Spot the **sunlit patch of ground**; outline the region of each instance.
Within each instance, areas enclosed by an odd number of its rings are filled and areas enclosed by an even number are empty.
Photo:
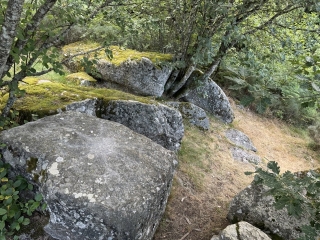
[[[233,160],[229,149],[232,145],[225,137],[224,133],[227,128],[233,127],[245,133],[252,141],[258,150],[257,154],[263,159],[261,167],[265,167],[268,161],[278,161],[282,172],[288,170],[294,172],[319,167],[319,154],[309,149],[308,144],[310,140],[302,131],[297,131],[283,123],[276,120],[264,118],[245,109],[240,109],[233,104],[236,118],[232,125],[226,125],[212,118],[209,132],[203,132],[191,126],[187,126],[179,158],[179,166],[175,177],[171,195],[168,202],[165,215],[155,235],[154,240],[166,239],[171,240],[209,240],[213,235],[218,233],[229,224],[226,219],[229,204],[233,197],[252,182],[253,176],[245,176],[244,171],[254,171],[254,165]]]

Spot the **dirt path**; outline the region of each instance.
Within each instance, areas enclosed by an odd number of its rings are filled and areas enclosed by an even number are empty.
[[[232,145],[224,136],[224,132],[228,127],[233,127],[245,133],[252,141],[258,150],[257,154],[261,157],[263,167],[269,161],[278,161],[282,171],[288,170],[296,171],[319,167],[319,155],[308,148],[308,139],[295,132],[283,123],[261,117],[247,110],[240,109],[233,105],[236,117],[232,126],[227,126],[216,120],[211,119],[211,130],[205,133],[198,131],[195,127],[186,126],[186,131],[179,160],[179,166],[174,181],[171,195],[168,202],[165,215],[155,235],[154,240],[166,239],[171,240],[210,240],[213,235],[218,233],[229,224],[226,219],[228,205],[232,198],[252,181],[252,176],[243,175],[245,171],[254,171],[254,166],[248,163],[243,163],[233,160],[229,149]]]

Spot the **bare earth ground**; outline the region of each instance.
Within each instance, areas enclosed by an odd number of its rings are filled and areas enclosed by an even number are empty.
[[[252,177],[244,175],[244,171],[254,171],[254,165],[233,160],[229,148],[233,145],[225,138],[224,133],[227,128],[233,127],[245,133],[252,141],[258,150],[257,154],[262,158],[261,167],[266,166],[267,161],[278,161],[282,172],[288,170],[294,172],[319,167],[320,163],[319,154],[309,149],[308,144],[310,140],[306,136],[302,136],[285,124],[275,120],[264,118],[244,109],[240,109],[233,104],[236,118],[231,126],[225,125],[219,121],[212,118],[209,132],[202,132],[193,127],[187,125],[179,159],[179,166],[174,179],[172,190],[163,219],[155,235],[154,240],[166,239],[171,240],[210,240],[213,235],[217,234],[229,224],[226,219],[229,203],[236,194],[250,184]]]

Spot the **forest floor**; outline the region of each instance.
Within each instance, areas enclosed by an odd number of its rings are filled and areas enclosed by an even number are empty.
[[[179,165],[174,178],[172,190],[167,205],[166,211],[153,240],[210,240],[212,236],[217,234],[229,224],[226,218],[228,211],[228,206],[234,196],[251,183],[254,175],[246,176],[243,172],[255,170],[255,165],[237,161],[233,159],[230,150],[233,144],[228,141],[225,136],[226,129],[233,128],[240,130],[249,137],[257,149],[257,153],[262,159],[260,166],[264,168],[268,161],[277,161],[282,172],[288,170],[293,172],[315,168],[320,166],[320,155],[308,147],[311,141],[306,130],[299,130],[275,119],[270,119],[254,113],[247,109],[240,108],[232,103],[235,114],[235,121],[229,126],[211,117],[210,130],[206,132],[201,131],[186,124],[185,135],[179,155]]]

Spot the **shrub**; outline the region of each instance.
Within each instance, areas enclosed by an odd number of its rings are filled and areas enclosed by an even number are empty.
[[[267,170],[260,168],[256,169],[255,176],[253,184],[263,184],[269,188],[267,194],[274,196],[275,201],[274,205],[276,209],[286,208],[289,214],[299,218],[304,213],[308,213],[310,221],[310,225],[306,226],[301,226],[301,230],[303,234],[301,234],[300,240],[315,240],[320,233],[320,169],[294,173],[287,171],[283,174],[280,174],[280,168],[276,162],[272,161],[267,164]],[[253,174],[253,172],[246,172],[247,175]]]
[[[20,230],[21,225],[27,225],[30,223],[30,219],[27,217],[32,215],[34,211],[40,208],[43,212],[46,208],[46,204],[42,204],[42,195],[38,193],[34,195],[33,199],[28,200],[21,197],[23,193],[33,190],[33,185],[27,182],[27,180],[21,176],[17,176],[13,178],[9,179],[8,175],[10,170],[10,165],[0,161],[0,179],[1,183],[0,192],[0,240],[5,240],[7,236],[14,235],[15,232]],[[19,239],[16,235],[13,239]]]

